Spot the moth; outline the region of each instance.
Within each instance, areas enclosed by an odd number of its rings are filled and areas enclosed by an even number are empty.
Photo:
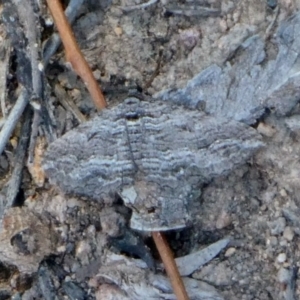
[[[299,49],[300,41],[300,13],[289,18],[278,27],[273,47],[274,57],[268,55],[264,49],[272,49],[266,46],[266,40],[257,35],[251,36],[241,44],[233,61],[228,62],[222,66],[212,65],[191,79],[183,89],[167,90],[154,95],[158,100],[141,101],[135,98],[129,98],[119,105],[101,112],[98,116],[68,133],[50,145],[44,159],[43,165],[51,183],[58,185],[65,193],[79,195],[100,201],[116,193],[121,196],[125,204],[132,209],[131,228],[149,231],[181,228],[193,221],[193,213],[200,195],[202,186],[217,177],[226,175],[239,166],[248,161],[263,144],[261,137],[251,125],[261,118],[267,109],[280,117],[291,114],[298,103],[300,95],[299,54],[295,49]],[[196,107],[202,107],[201,112]]]
[[[43,162],[43,167],[51,183],[60,187],[62,191],[68,194],[83,196],[100,201],[116,193],[120,195],[124,201],[125,205],[133,209],[130,224],[131,228],[146,231],[159,231],[186,227],[191,221],[191,209],[193,202],[198,200],[201,193],[201,186],[216,177],[225,175],[248,160],[263,144],[260,135],[251,127],[240,122],[220,117],[213,117],[194,109],[188,109],[182,106],[158,100],[142,101],[136,98],[129,98],[113,108],[103,110],[98,116],[67,133],[48,146]]]

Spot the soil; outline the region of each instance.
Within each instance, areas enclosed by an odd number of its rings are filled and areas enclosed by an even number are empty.
[[[278,117],[273,113],[266,114],[253,125],[261,133],[265,146],[251,161],[235,170],[228,176],[216,179],[203,189],[199,202],[201,208],[191,227],[165,233],[176,258],[203,248],[225,237],[230,237],[231,242],[218,256],[194,272],[189,277],[206,282],[215,288],[224,299],[233,300],[298,299],[300,295],[300,283],[297,278],[300,258],[300,223],[298,217],[300,209],[299,184],[300,161],[299,157],[300,131],[297,125],[299,110],[298,105],[292,115]],[[111,107],[131,94],[152,96],[163,90],[181,88],[193,77],[212,64],[224,65],[235,57],[240,45],[248,38],[257,34],[264,38],[266,50],[271,46],[276,30],[280,24],[300,8],[300,2],[296,0],[268,1],[255,0],[237,1],[175,1],[161,0],[147,7],[126,11],[122,8],[141,3],[137,0],[86,1],[73,26],[74,33],[84,54],[103,90]],[[2,261],[0,265],[0,299],[135,299],[121,279],[115,279],[113,286],[105,283],[99,273],[106,274],[101,268],[104,257],[112,252],[134,260],[137,255],[131,255],[109,240],[107,233],[113,234],[127,222],[129,212],[119,199],[112,210],[104,205],[81,198],[64,196],[40,174],[35,177],[25,169],[21,188],[25,200],[22,208],[12,208],[3,219],[4,225],[0,239],[2,244],[6,243],[13,247],[5,250],[0,247]],[[52,59],[46,71],[47,78],[52,90],[58,85],[64,89],[67,97],[73,100],[83,115],[90,119],[97,113],[84,85],[68,66],[62,49]],[[50,99],[58,133],[60,135],[78,125],[79,121],[59,103],[57,93],[53,92]],[[9,160],[5,154],[0,157],[0,175],[7,176]],[[143,233],[142,238],[156,260],[158,256],[149,235]],[[126,274],[128,280],[136,288],[133,275]],[[33,222],[37,224],[34,233],[27,232]],[[17,249],[18,255],[10,255],[9,249]],[[45,147],[44,142],[40,140],[41,150],[41,156]],[[175,299],[160,295],[157,299]],[[108,274],[106,278],[119,278]],[[48,31],[52,30],[51,22]]]

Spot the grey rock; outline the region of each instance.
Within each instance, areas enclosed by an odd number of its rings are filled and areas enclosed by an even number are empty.
[[[234,283],[233,277],[234,279],[235,273],[228,265],[226,261],[218,262],[219,261],[215,262],[213,262],[208,264],[204,266],[198,271],[197,271],[191,276],[195,279],[202,280],[216,287],[221,286],[219,287],[230,286]]]
[[[184,104],[190,107],[199,107],[205,112],[220,117],[226,117],[249,124],[253,124],[265,112],[266,108],[274,110],[277,115],[282,116],[290,112],[298,102],[300,97],[300,69],[299,58],[300,38],[299,34],[300,26],[300,14],[296,14],[281,24],[276,34],[276,47],[278,47],[277,54],[274,59],[270,59],[266,53],[264,40],[258,35],[248,38],[241,46],[232,63],[227,62],[227,64],[223,66],[212,65],[190,80],[185,88],[174,90],[166,90],[156,94],[157,98],[178,103]]]
[[[70,281],[68,282],[64,282],[62,285],[63,289],[68,296],[70,300],[83,300],[88,299],[88,296],[84,290],[79,286],[75,283]]]
[[[45,263],[41,265],[38,272],[38,279],[39,287],[40,291],[43,296],[43,299],[50,300],[56,299],[55,298],[56,294],[56,290],[52,280],[50,272],[47,266]]]
[[[98,280],[104,280],[121,289],[125,293],[127,297],[117,298],[112,299],[130,299],[134,300],[141,299],[158,299],[162,300],[171,299],[176,299],[169,279],[163,274],[150,272],[146,269],[140,266],[136,259],[131,259],[124,256],[112,254],[108,254],[107,258],[101,267],[97,276]],[[224,300],[224,298],[213,286],[202,281],[187,277],[182,277],[189,299],[198,300]],[[105,299],[103,297],[98,299]]]
[[[269,225],[271,235],[278,235],[282,233],[283,233],[284,230],[286,225],[286,221],[284,217],[281,217],[273,221],[268,223],[268,227]]]
[[[176,263],[178,267],[180,275],[183,276],[188,276],[211,260],[215,257],[227,246],[230,241],[230,239],[223,239],[201,250],[182,257],[176,258]]]
[[[50,227],[46,218],[39,216],[28,209],[28,208],[24,206],[22,207],[14,207],[7,209],[1,224],[2,226],[0,236],[0,262],[16,266],[21,273],[33,274],[37,271],[41,261],[47,256],[55,252],[57,238],[57,234]]]
[[[285,119],[285,123],[288,128],[297,136],[299,136],[300,134],[300,115],[295,115]]]
[[[190,214],[190,205],[200,194],[201,185],[220,175],[225,175],[238,166],[244,163],[263,145],[260,135],[252,128],[242,123],[222,117],[215,118],[204,113],[170,103],[157,101],[142,102],[135,98],[130,98],[113,108],[104,110],[95,118],[71,131],[50,145],[44,159],[43,166],[52,184],[58,185],[65,193],[86,196],[99,201],[108,195],[116,192],[121,195],[126,205],[132,208],[131,227],[140,230],[165,230],[184,227],[191,221]]]
[[[22,300],[21,294],[19,293],[14,294],[11,298],[13,300]]]
[[[281,299],[288,300],[294,300],[298,297],[295,297],[295,291],[298,268],[299,267],[293,266],[288,269],[282,268],[278,271],[277,278],[278,282],[284,285],[285,288],[281,290],[280,295]]]
[[[285,208],[283,209],[282,210],[283,216],[285,217],[287,221],[291,222],[294,227],[293,228],[294,232],[298,235],[300,235],[300,224],[299,217],[298,217],[300,212],[297,208],[297,210],[294,210],[290,208]]]

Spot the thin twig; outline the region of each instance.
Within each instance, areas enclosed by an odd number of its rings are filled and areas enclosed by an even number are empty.
[[[24,165],[26,154],[30,133],[31,118],[32,112],[30,107],[27,107],[24,115],[20,138],[15,154],[14,164],[12,173],[8,183],[8,188],[6,194],[6,210],[13,205],[17,196],[21,182],[22,176],[22,172]]]
[[[66,110],[67,110],[71,111],[73,115],[77,120],[80,123],[87,121],[87,119],[81,112],[72,100],[68,95],[64,89],[58,84],[56,84],[54,88],[54,92],[56,97]]]
[[[54,55],[61,43],[61,39],[57,33],[54,33],[47,41],[43,49],[43,63],[45,68],[49,62],[51,57]],[[70,0],[68,6],[65,11],[65,14],[70,24],[72,24],[74,21],[77,15],[84,0]]]
[[[18,12],[18,16],[23,26],[26,37],[28,41],[28,47],[29,59],[31,67],[31,87],[27,87],[30,91],[32,88],[31,100],[34,110],[34,119],[31,138],[30,141],[29,156],[29,165],[32,161],[34,156],[33,149],[34,151],[37,135],[37,131],[42,120],[43,120],[42,128],[45,128],[45,132],[49,141],[52,141],[54,137],[53,129],[49,121],[49,113],[47,109],[47,104],[45,94],[45,78],[44,69],[41,62],[40,44],[40,37],[38,17],[34,10],[36,3],[32,0],[13,0],[14,3]],[[35,109],[37,105],[40,109]]]
[[[156,67],[153,73],[150,78],[145,84],[143,87],[143,89],[144,91],[148,89],[151,85],[153,82],[153,81],[158,75],[160,71],[162,61],[163,49],[162,47],[160,50],[159,48],[158,58],[156,62]]]
[[[39,103],[32,101],[31,100],[31,105],[33,109],[34,113],[32,123],[32,127],[31,132],[30,141],[28,149],[28,157],[27,161],[28,165],[29,165],[33,164],[34,158],[34,151],[38,135],[39,131],[39,127],[41,120],[41,107]]]
[[[175,15],[193,16],[206,17],[218,16],[221,14],[221,10],[219,9],[204,7],[198,7],[196,8],[187,9],[175,8],[167,8],[166,11]]]
[[[177,298],[177,300],[188,300],[189,298],[188,296],[184,285],[175,262],[172,252],[165,238],[162,233],[158,232],[152,232],[152,236],[153,238],[160,255],[165,267],[167,273],[169,277],[175,294]]]
[[[6,120],[5,124],[4,124],[2,129],[0,132],[0,155],[1,155],[13,131],[19,119],[24,111],[25,108],[29,101],[29,95],[26,89],[23,88],[15,104]]]
[[[30,0],[25,1],[23,0],[13,0],[17,9],[20,20],[24,27],[26,36],[28,40],[28,47],[29,55],[31,66],[32,84],[33,96],[42,100],[43,96],[42,71],[39,65],[40,61],[39,47],[38,42],[39,40],[37,30],[37,18],[35,14]]]
[[[82,79],[86,85],[97,109],[102,109],[106,107],[106,103],[105,99],[93,74],[89,66],[79,48],[72,32],[71,28],[63,11],[61,4],[58,0],[47,0],[48,6],[61,37],[62,42],[64,46],[66,53],[66,58],[71,64],[73,68],[76,72]]]
[[[138,9],[143,9],[148,7],[156,3],[157,2],[159,1],[157,0],[148,0],[150,1],[137,5],[129,6],[125,7],[121,7],[122,10],[128,12]]]
[[[2,114],[3,118],[5,119],[7,115],[7,111],[5,103],[6,94],[7,76],[9,67],[10,53],[10,41],[7,37],[3,42],[1,46],[0,55],[0,62],[1,60],[0,67],[0,102]]]
[[[274,28],[275,23],[279,15],[279,5],[275,8],[272,21],[270,23],[267,28],[265,33],[264,38],[266,41],[271,35],[272,31]]]

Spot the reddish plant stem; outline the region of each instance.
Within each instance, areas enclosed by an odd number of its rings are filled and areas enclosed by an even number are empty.
[[[80,76],[85,83],[89,91],[97,109],[104,109],[107,105],[105,99],[94,77],[90,68],[78,46],[71,29],[70,25],[67,20],[59,0],[47,0],[48,6],[58,30],[66,53],[66,58],[71,64],[76,73]],[[152,236],[159,252],[167,273],[169,277],[175,294],[178,300],[189,300],[188,296],[171,251],[167,242],[162,233],[158,232],[152,232]]]
[[[65,49],[67,62],[68,60],[72,66],[74,70],[82,79],[86,85],[88,90],[97,109],[101,110],[101,109],[105,108],[107,104],[104,97],[94,76],[88,64],[79,48],[72,31],[70,24],[69,24],[65,15],[61,4],[59,0],[47,0],[48,7],[51,13],[60,35],[63,44]]]
[[[186,291],[184,284],[180,275],[175,261],[171,250],[165,238],[161,232],[152,232],[152,236],[162,260],[165,267],[167,273],[169,277],[175,294],[177,298],[177,300],[188,300],[189,298]]]

